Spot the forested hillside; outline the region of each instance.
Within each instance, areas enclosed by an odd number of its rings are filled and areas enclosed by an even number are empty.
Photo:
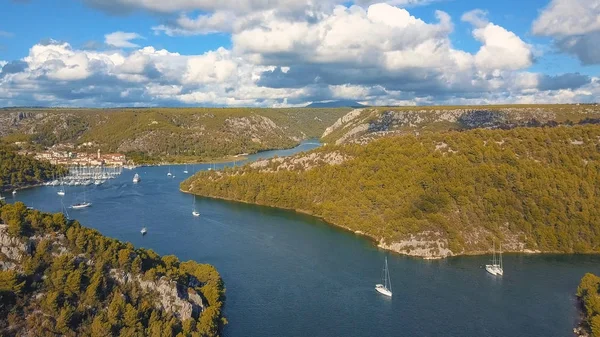
[[[105,152],[121,152],[144,161],[179,161],[204,160],[245,153],[254,153],[261,150],[293,147],[302,139],[319,137],[324,130],[351,109],[313,109],[299,108],[295,109],[173,108],[113,109],[39,109],[13,108],[0,110],[0,136],[9,141],[28,143],[39,148],[60,144],[73,144],[81,151],[95,151],[99,149]]]
[[[591,337],[600,337],[600,277],[590,273],[587,273],[582,279],[577,290],[577,297],[583,313],[583,319],[580,325],[576,330],[580,336],[588,335],[586,334],[591,332]]]
[[[479,128],[493,128],[508,129],[521,126],[536,126],[564,124],[593,123],[600,123],[600,105],[572,105],[508,105],[486,106],[442,106],[420,107],[367,107],[351,111],[325,130],[322,136],[325,142],[341,144],[348,142],[364,143],[376,138],[383,136],[407,134],[416,134],[455,130],[465,130]]]
[[[102,236],[99,232],[83,227],[76,221],[69,221],[61,214],[48,214],[26,208],[24,204],[4,205],[0,201],[0,240],[2,247],[0,258],[0,336],[217,336],[224,321],[221,315],[224,296],[223,282],[214,267],[190,261],[181,263],[175,256],[159,256],[151,250],[137,249],[131,245]]]
[[[181,184],[181,189],[200,195],[301,210],[322,217],[329,222],[372,237],[382,246],[405,254],[432,257],[485,252],[491,249],[493,240],[501,243],[504,251],[582,252],[600,252],[600,125],[518,128],[508,130],[473,130],[461,132],[445,132],[380,138],[365,145],[352,143],[338,146],[329,145],[310,153],[284,159],[278,158],[220,172],[201,172]]]
[[[67,171],[63,167],[51,165],[49,162],[39,161],[31,157],[19,155],[12,147],[0,142],[0,192],[11,189],[37,184],[52,179],[53,177],[63,175]]]

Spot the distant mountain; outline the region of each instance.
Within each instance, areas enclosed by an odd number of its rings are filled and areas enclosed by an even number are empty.
[[[327,108],[344,107],[348,107],[357,108],[364,107],[366,106],[358,102],[349,100],[335,100],[337,101],[321,102],[314,102],[306,106],[308,108]]]

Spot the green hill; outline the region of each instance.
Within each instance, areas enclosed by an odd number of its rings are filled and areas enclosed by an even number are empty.
[[[583,316],[582,322],[576,330],[579,330],[578,336],[585,336],[596,337],[600,336],[600,277],[590,273],[587,273],[582,279],[577,290],[577,296],[581,310],[582,310]]]
[[[0,336],[217,336],[225,321],[221,314],[224,297],[223,282],[214,267],[190,261],[181,263],[175,256],[159,256],[151,250],[137,249],[131,245],[102,236],[99,232],[83,227],[76,221],[69,221],[61,214],[48,214],[26,208],[24,204],[5,205],[0,201],[0,239],[2,246],[0,257]]]
[[[140,161],[182,161],[205,160],[246,153],[253,153],[263,150],[294,147],[301,140],[320,136],[326,128],[351,109],[312,109],[306,108],[284,109],[218,108],[171,108],[109,109],[38,109],[12,108],[0,110],[0,136],[11,142],[30,142],[32,146],[47,147],[57,144],[71,144],[83,151],[123,152]]]
[[[51,165],[49,162],[39,161],[31,157],[19,155],[14,148],[0,142],[0,192],[22,187],[38,184],[49,180],[56,176],[60,176],[66,173],[66,169],[58,166]]]
[[[440,257],[459,254],[472,254],[490,251],[493,240],[501,242],[503,250],[519,252],[528,251],[579,253],[600,252],[600,125],[536,128],[517,128],[509,130],[473,130],[461,132],[444,132],[379,138],[367,144],[329,145],[311,152],[288,158],[277,158],[219,172],[201,172],[181,184],[182,189],[199,195],[300,210],[323,218],[329,222],[371,237],[382,246],[405,254],[428,257]]]

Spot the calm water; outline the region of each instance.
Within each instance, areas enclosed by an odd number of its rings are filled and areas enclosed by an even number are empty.
[[[227,291],[226,316],[230,323],[224,330],[224,336],[434,336],[455,337],[462,336],[570,336],[577,317],[573,294],[584,272],[600,272],[600,258],[593,256],[504,256],[505,276],[496,279],[481,268],[490,257],[462,257],[433,262],[393,255],[388,257],[394,294],[393,300],[375,293],[374,284],[379,283],[385,253],[358,236],[336,229],[308,216],[270,208],[199,198],[195,202],[202,215],[198,219],[191,216],[193,197],[178,191],[179,183],[187,177],[182,166],[171,166],[175,179],[167,178],[168,167],[144,167],[125,172],[119,178],[99,187],[89,187],[87,197],[93,204],[92,208],[70,212],[71,217],[112,237],[131,242],[137,246],[151,248],[161,254],[174,254],[184,261],[190,259],[215,265],[225,280]],[[45,211],[60,212],[61,206],[55,187],[42,187],[19,192],[15,199]],[[70,187],[64,199],[66,206],[82,199],[83,187]],[[264,153],[251,158],[288,154],[318,146],[310,143],[293,150]],[[212,165],[189,166],[190,172],[206,169]],[[136,171],[143,181],[135,186],[131,180]],[[146,225],[149,234],[143,238],[138,231]]]

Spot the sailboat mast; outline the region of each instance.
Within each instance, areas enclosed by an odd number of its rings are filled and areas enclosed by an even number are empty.
[[[502,256],[502,252],[501,243],[500,244],[500,254],[499,252],[500,256],[500,268],[503,268]]]
[[[387,261],[387,256],[386,259],[386,267],[387,279],[387,283],[386,287],[391,293],[392,289],[391,284],[391,279],[389,271],[389,269]]]

